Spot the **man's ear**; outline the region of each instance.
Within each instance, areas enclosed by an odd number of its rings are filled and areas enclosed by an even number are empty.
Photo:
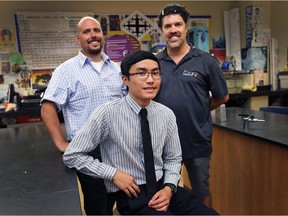
[[[189,30],[188,29],[188,23],[185,24],[185,29]]]
[[[80,39],[77,33],[76,38],[76,43],[80,44]]]
[[[122,80],[126,86],[127,84],[128,86],[129,81],[128,77],[124,75],[122,75]]]

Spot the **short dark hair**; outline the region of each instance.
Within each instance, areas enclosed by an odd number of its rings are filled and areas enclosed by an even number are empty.
[[[136,50],[138,51],[133,51],[130,53],[128,53],[122,61],[121,64],[121,71],[122,75],[129,77],[129,71],[132,65],[136,64],[138,62],[143,60],[148,59],[155,61],[158,65],[160,70],[160,64],[158,58],[151,52],[143,50]]]
[[[161,11],[158,17],[157,23],[159,28],[162,29],[162,23],[163,17],[173,14],[179,14],[181,16],[185,23],[186,25],[188,22],[188,21],[190,14],[187,9],[183,6],[181,6],[177,4],[174,4],[167,6],[163,9]]]

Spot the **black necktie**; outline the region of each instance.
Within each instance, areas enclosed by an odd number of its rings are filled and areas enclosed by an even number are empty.
[[[144,154],[145,169],[146,181],[146,186],[149,198],[151,198],[157,191],[157,183],[156,179],[154,161],[152,145],[151,141],[151,137],[149,127],[149,123],[147,119],[147,110],[143,107],[140,112],[141,120],[141,128],[143,144]]]

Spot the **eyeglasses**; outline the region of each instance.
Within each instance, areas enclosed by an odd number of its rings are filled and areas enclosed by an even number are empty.
[[[152,73],[146,72],[138,72],[134,73],[129,73],[130,76],[134,76],[136,75],[139,79],[144,80],[148,79],[149,75],[153,78],[153,79],[158,80],[161,78],[162,73],[160,72],[150,72]]]

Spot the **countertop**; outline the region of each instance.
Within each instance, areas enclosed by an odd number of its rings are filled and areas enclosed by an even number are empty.
[[[44,125],[35,125],[31,124],[24,127],[6,128],[0,130],[0,163],[1,167],[0,172],[0,215],[60,215],[64,214],[69,215],[81,215],[81,207],[77,184],[77,180],[75,171],[70,169],[65,166],[62,160],[62,155],[54,145],[48,134]]]
[[[248,109],[235,107],[227,107],[226,112],[227,120],[222,122],[214,116],[212,116],[214,126],[221,127],[237,132],[241,133],[261,139],[283,145],[288,146],[288,115],[278,114],[267,112],[260,111],[256,111]],[[253,115],[257,119],[265,120],[265,122],[248,122],[249,125],[247,129],[244,128],[243,123],[243,116],[237,116],[240,114],[244,114]]]
[[[27,108],[25,109],[21,108],[16,111],[13,110],[8,112],[5,112],[5,109],[0,109],[0,118],[7,117],[13,117],[29,115],[40,115],[41,113],[41,107],[36,107],[34,108]]]

